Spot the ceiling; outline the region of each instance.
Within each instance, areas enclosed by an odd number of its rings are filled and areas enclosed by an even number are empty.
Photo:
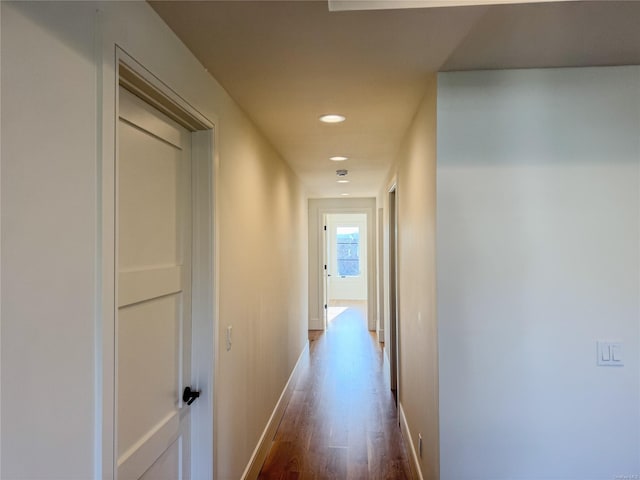
[[[355,197],[377,195],[421,99],[430,73],[441,71],[506,68],[640,64],[640,1],[581,1],[533,4],[329,12],[327,1],[258,1],[157,1],[150,4],[256,124],[302,180],[310,197],[336,197],[345,192]],[[319,115],[338,112],[348,117],[344,123],[329,125],[318,122]],[[349,169],[348,184],[336,184],[338,167]],[[350,157],[346,162],[332,162],[328,158],[337,154]]]

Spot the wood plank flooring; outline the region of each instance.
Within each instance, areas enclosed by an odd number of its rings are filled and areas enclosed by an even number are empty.
[[[310,332],[310,355],[308,366],[301,375],[273,441],[272,447],[259,476],[259,480],[344,479],[353,480],[382,479],[395,480],[410,479],[411,475],[398,424],[395,403],[383,371],[382,351],[375,334],[367,331],[363,306],[347,309],[331,321],[326,332]]]

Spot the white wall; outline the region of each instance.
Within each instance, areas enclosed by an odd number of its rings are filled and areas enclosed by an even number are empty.
[[[437,241],[441,454],[442,480],[488,479],[611,479],[618,475],[640,475],[639,296],[639,256],[640,67],[448,73],[439,75],[438,110]],[[596,367],[596,340],[622,340],[626,359],[624,368]]]
[[[287,380],[306,342],[307,282],[307,203],[297,178],[217,82],[204,69],[145,2],[1,2],[1,62],[2,80],[1,279],[1,479],[92,479],[98,464],[100,412],[100,338],[99,257],[100,220],[99,135],[103,132],[98,107],[102,93],[98,68],[102,61],[102,42],[114,41],[105,51],[113,53],[116,42],[205,116],[217,123],[219,167],[218,175],[219,289],[220,331],[233,324],[235,346],[227,353],[221,334],[216,366],[217,394],[215,401],[217,479],[238,480],[245,468]],[[105,111],[113,111],[114,105],[106,104]]]
[[[64,11],[50,4],[16,6],[3,2],[1,31],[2,117],[1,249],[2,301],[1,307],[2,453],[1,479],[55,478],[82,479],[91,478],[93,471],[95,294],[96,290],[96,145],[96,72],[93,56],[92,6],[79,4],[73,11]]]

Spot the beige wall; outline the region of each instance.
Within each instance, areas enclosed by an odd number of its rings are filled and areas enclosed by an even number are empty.
[[[2,95],[1,206],[2,210],[1,371],[1,478],[88,480],[99,467],[100,447],[101,352],[99,243],[100,233],[99,148],[101,139],[99,67],[102,61],[100,43],[109,37],[217,125],[219,173],[217,186],[219,250],[219,340],[216,370],[215,426],[217,430],[216,457],[217,479],[237,480],[241,476],[306,341],[307,287],[307,204],[298,179],[215,80],[203,68],[145,2],[2,3]],[[223,329],[233,324],[233,349],[225,351]]]
[[[425,440],[423,459],[418,461],[423,478],[461,479],[532,478],[603,479],[638,471],[640,441],[638,351],[638,217],[639,114],[640,82],[638,67],[450,73],[432,79],[399,155],[377,200],[384,208],[384,230],[388,240],[388,188],[397,182],[399,273],[400,375],[399,403],[405,431],[416,451],[419,432]],[[596,366],[597,340],[622,341],[626,365],[615,369]],[[385,334],[388,338],[389,300],[385,291]],[[385,243],[384,266],[388,266],[388,248]],[[388,270],[384,271],[384,285],[388,286]]]
[[[423,457],[416,456],[422,478],[435,479],[439,477],[438,396],[438,360],[435,273],[435,203],[436,155],[436,105],[437,85],[436,76],[431,76],[426,87],[426,94],[420,105],[387,181],[378,198],[379,205],[384,205],[385,239],[389,238],[388,217],[388,188],[397,181],[398,244],[399,352],[399,407],[406,421],[404,428],[416,454],[418,450],[418,434],[423,438]],[[384,265],[385,287],[385,337],[389,339],[388,260],[388,245],[385,241]],[[385,354],[389,351],[386,343]]]
[[[296,177],[243,119],[242,129],[234,133],[238,136],[229,143],[230,151],[221,161],[219,190],[220,214],[220,297],[219,362],[216,381],[218,400],[216,411],[218,480],[237,480],[241,475],[307,339],[307,214],[306,203]],[[228,325],[233,325],[233,347],[228,353],[225,348],[225,330]]]

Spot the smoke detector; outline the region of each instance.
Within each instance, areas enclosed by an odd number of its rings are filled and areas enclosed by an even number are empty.
[[[348,170],[344,169],[340,169],[336,170],[336,175],[339,177],[344,177],[348,174]]]

